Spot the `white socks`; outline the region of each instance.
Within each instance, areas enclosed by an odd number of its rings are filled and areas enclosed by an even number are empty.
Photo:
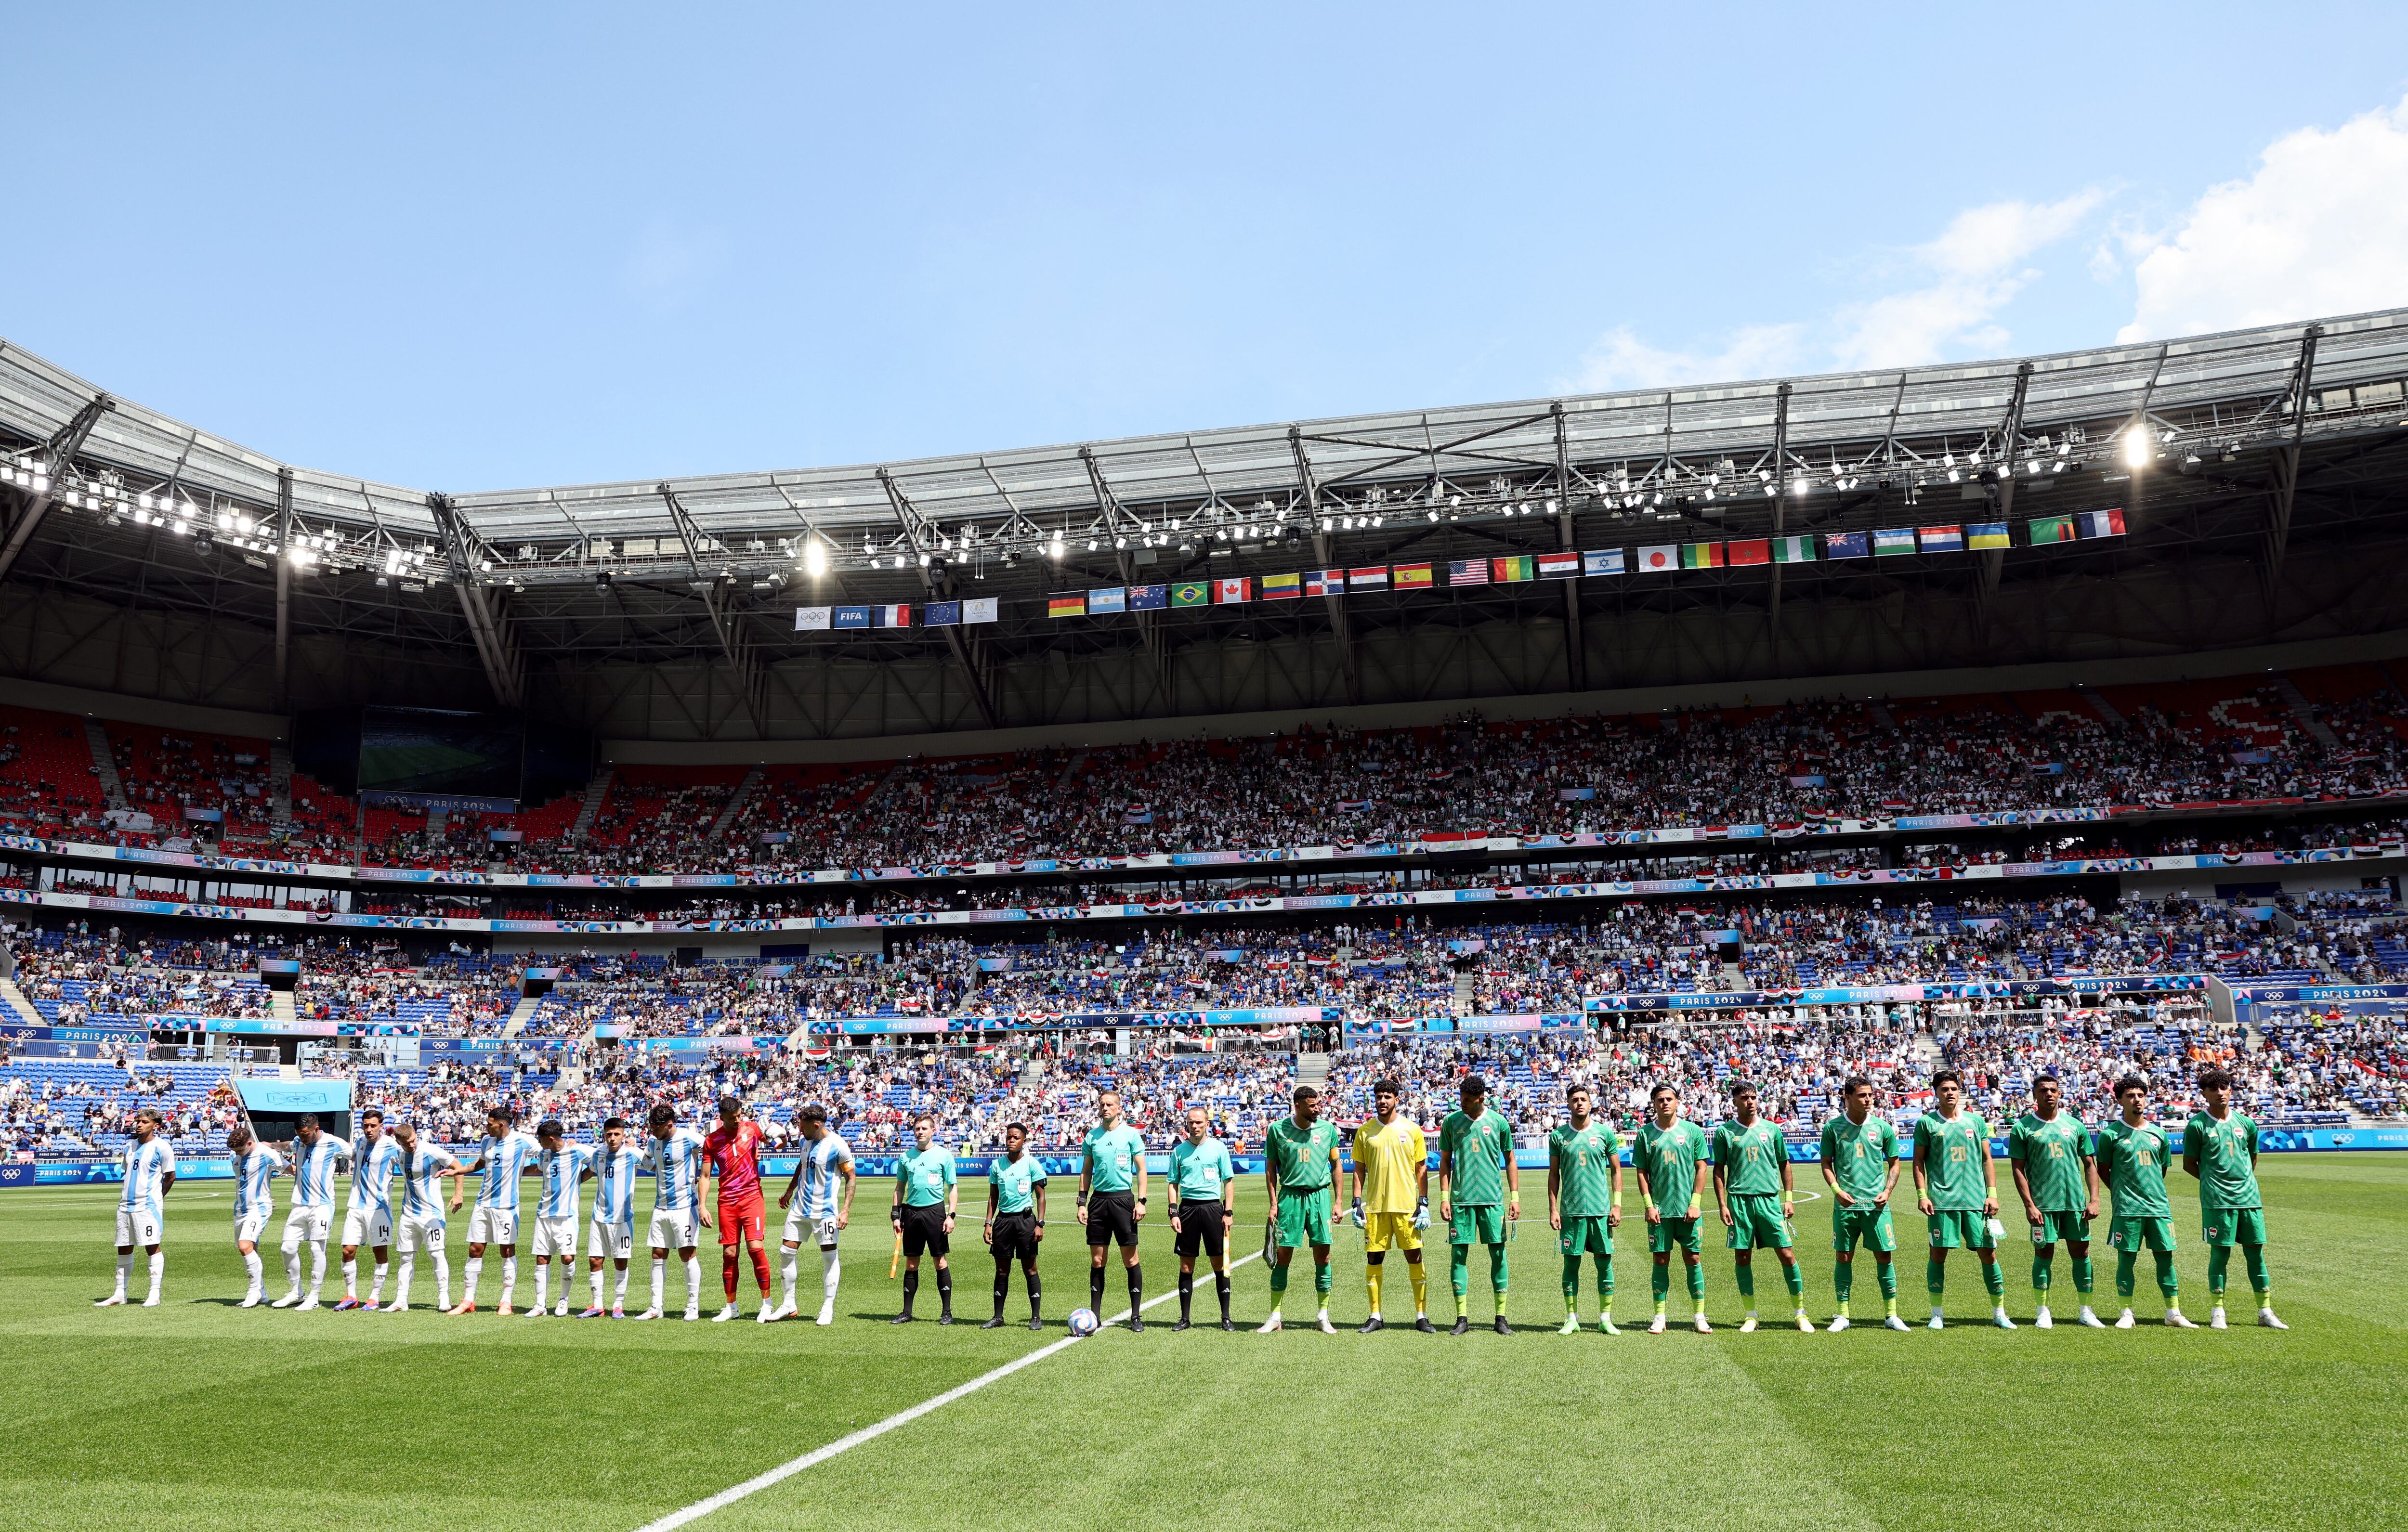
[[[164,1270],[164,1251],[150,1253],[148,1260],[149,1278],[150,1281],[148,1302],[153,1306],[159,1302],[161,1295],[161,1286]]]
[[[356,1285],[358,1264],[355,1258],[346,1258],[341,1261],[341,1273],[344,1284],[344,1295],[347,1299],[355,1299],[357,1296]]]
[[[369,1296],[369,1302],[380,1302],[382,1291],[389,1269],[389,1263],[380,1261],[375,1264]]]
[[[832,1310],[838,1296],[839,1278],[838,1252],[833,1248],[825,1248],[821,1251],[824,1266],[823,1281],[824,1292],[824,1308]]]
[[[697,1256],[683,1259],[689,1310],[699,1307],[702,1287],[701,1266]]]
[[[798,1252],[793,1248],[782,1252],[781,1269],[784,1296],[780,1306],[781,1310],[792,1310],[796,1304],[798,1282]]]
[[[604,1276],[601,1268],[597,1267],[590,1271],[591,1307],[598,1310],[603,1306],[604,1287]]]
[[[281,1252],[289,1286],[289,1296],[297,1297],[302,1290],[302,1268],[299,1244],[285,1245]]]
[[[395,1307],[407,1309],[410,1282],[416,1259],[415,1251],[405,1251],[402,1254],[395,1281]]]
[[[133,1253],[129,1251],[119,1253],[116,1272],[114,1295],[122,1300],[126,1295],[129,1276],[133,1261]]]
[[[464,1267],[464,1283],[463,1301],[471,1303],[475,1301],[483,1265],[482,1257],[473,1256],[466,1261]]]
[[[550,1267],[548,1263],[539,1260],[535,1267],[536,1284],[536,1309],[548,1308],[548,1298]],[[509,1289],[507,1278],[505,1287],[506,1299]],[[569,1285],[564,1281],[564,1291]]]
[[[666,1257],[656,1257],[652,1264],[652,1299],[651,1308],[654,1312],[664,1310],[666,1266]]]
[[[261,1296],[263,1291],[264,1263],[256,1249],[241,1254],[248,1280],[248,1296],[255,1298]]]
[[[517,1271],[516,1257],[505,1255],[502,1262],[502,1283],[499,1302],[502,1307],[509,1307],[512,1298]]]

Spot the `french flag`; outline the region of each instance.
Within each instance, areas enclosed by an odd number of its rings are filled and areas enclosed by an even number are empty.
[[[872,625],[877,627],[898,628],[908,628],[911,626],[911,608],[909,604],[878,605],[870,608]]]
[[[2080,513],[2077,519],[2081,537],[2086,538],[2125,536],[2127,531],[2124,513],[2120,508]]]

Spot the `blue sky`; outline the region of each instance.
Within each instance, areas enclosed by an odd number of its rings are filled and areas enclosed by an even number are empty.
[[[1620,386],[2071,348],[2115,339],[2408,302],[2408,7],[22,7],[0,50],[10,90],[0,333],[105,386],[294,463],[448,491],[853,462]]]

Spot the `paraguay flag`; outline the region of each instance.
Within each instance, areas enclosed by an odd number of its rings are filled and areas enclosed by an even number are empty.
[[[1920,551],[1927,553],[1961,552],[1965,548],[1964,533],[1961,525],[1943,525],[1920,528]]]
[[[2118,508],[2081,513],[2078,518],[2081,536],[2086,538],[2125,536],[2127,531],[2123,510]]]

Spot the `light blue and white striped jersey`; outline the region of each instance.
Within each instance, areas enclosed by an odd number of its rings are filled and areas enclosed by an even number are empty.
[[[515,1212],[519,1206],[522,1178],[529,1162],[541,1153],[539,1144],[532,1136],[515,1129],[500,1137],[483,1139],[479,1157],[483,1166],[476,1206]]]
[[[176,1169],[175,1155],[164,1136],[155,1135],[146,1143],[128,1142],[123,1158],[123,1181],[121,1206],[147,1210],[154,1219],[163,1215],[164,1178]]]
[[[646,1162],[655,1174],[655,1211],[698,1212],[698,1181],[705,1142],[703,1135],[681,1124],[666,1141],[648,1134]]]
[[[805,1140],[800,1160],[801,1178],[797,1199],[799,1211],[805,1220],[833,1219],[838,1212],[842,1184],[841,1168],[853,1161],[847,1141],[831,1131],[815,1141]]]
[[[560,1218],[575,1219],[580,1208],[580,1174],[592,1163],[595,1151],[582,1145],[565,1142],[560,1150],[540,1152],[539,1174],[542,1190],[538,1216],[548,1219]]]
[[[293,1173],[296,1184],[293,1198],[294,1207],[322,1207],[331,1209],[334,1199],[334,1183],[337,1163],[349,1157],[350,1146],[345,1140],[322,1133],[314,1145],[303,1145],[296,1137],[294,1142]]]
[[[458,1159],[442,1147],[421,1137],[413,1151],[404,1153],[401,1167],[405,1189],[405,1217],[432,1218],[438,1224],[444,1219],[445,1202],[438,1183],[442,1174],[458,1167]]]
[[[238,1222],[255,1213],[265,1216],[272,1214],[272,1179],[284,1163],[282,1154],[265,1145],[255,1145],[249,1153],[236,1158],[236,1199],[233,1215]]]
[[[398,1143],[391,1135],[380,1133],[372,1144],[364,1133],[352,1141],[350,1153],[352,1169],[349,1206],[354,1211],[391,1212],[391,1180],[401,1157]]]
[[[593,1221],[614,1226],[632,1224],[634,1182],[638,1169],[645,1165],[645,1153],[632,1144],[624,1144],[614,1153],[606,1144],[589,1152],[596,1177],[596,1193],[592,1215]]]

